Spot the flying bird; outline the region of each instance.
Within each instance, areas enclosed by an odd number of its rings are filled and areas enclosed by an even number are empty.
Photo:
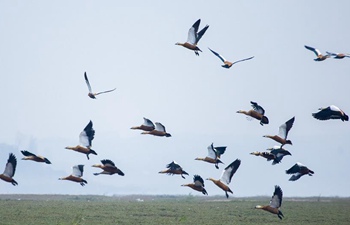
[[[343,121],[348,121],[349,119],[348,115],[347,115],[339,108],[336,106],[332,105],[325,108],[319,108],[320,111],[316,113],[312,113],[312,116],[317,119],[320,120],[339,119]]]
[[[51,162],[46,158],[42,156],[36,155],[28,151],[24,150],[22,150],[21,152],[25,157],[21,159],[24,160],[31,160],[37,162],[45,162],[47,164],[51,164]]]
[[[191,50],[193,50],[198,57],[199,55],[198,51],[202,52],[198,47],[197,45],[199,41],[206,31],[208,29],[209,25],[206,25],[202,30],[198,32],[199,24],[200,26],[201,19],[198,19],[192,26],[190,29],[189,28],[187,42],[183,43],[181,43],[177,42],[176,45],[179,45]]]
[[[301,177],[307,174],[307,175],[312,176],[313,173],[314,175],[314,171],[310,170],[309,168],[302,164],[298,162],[297,163],[290,168],[291,169],[286,170],[286,173],[289,174],[293,174],[289,181],[295,181],[299,179]]]
[[[291,155],[291,153],[285,149],[279,146],[275,146],[271,148],[266,149],[271,151],[270,153],[275,156],[274,157],[272,164],[273,165],[277,164],[281,162],[283,157],[289,155]]]
[[[317,58],[314,59],[314,61],[322,61],[330,57],[330,55],[329,54],[323,55],[318,49],[308,46],[305,45],[305,48],[309,50],[314,52],[317,57]]]
[[[217,169],[219,169],[218,164],[220,163],[224,163],[220,160],[220,156],[226,151],[226,146],[216,147],[213,146],[213,142],[211,145],[207,147],[208,151],[208,155],[204,158],[200,158],[200,157],[195,158],[195,160],[205,161],[206,162],[214,164]]]
[[[244,114],[251,117],[256,119],[259,120],[261,125],[268,124],[269,122],[268,118],[265,115],[265,111],[262,106],[259,105],[255,102],[252,101],[250,102],[253,109],[249,110],[250,111],[238,110],[237,113],[239,113]]]
[[[0,175],[0,179],[5,180],[3,181],[9,182],[13,185],[15,186],[19,184],[13,179],[13,175],[14,176],[16,170],[17,160],[14,154],[10,152],[8,160],[6,164],[4,172],[1,174]]]
[[[87,181],[82,178],[83,174],[83,169],[84,165],[76,165],[74,166],[73,167],[73,173],[70,175],[66,177],[59,178],[59,180],[67,180],[79,183],[83,186],[88,183],[87,182]]]
[[[277,214],[278,218],[282,219],[284,216],[280,210],[279,211],[280,206],[281,208],[282,202],[283,193],[280,187],[276,185],[275,188],[274,192],[269,205],[263,205],[265,206],[258,205],[254,208],[257,209],[261,209],[269,212],[275,214]]]
[[[125,175],[120,169],[115,166],[114,162],[108,159],[103,159],[105,160],[101,160],[102,165],[100,164],[95,164],[91,166],[94,167],[102,169],[103,171],[99,173],[92,173],[95,175],[105,174],[108,175],[112,175],[117,173],[118,175],[123,176]]]
[[[184,184],[180,186],[187,186],[197,191],[201,192],[205,195],[209,195],[208,194],[204,187],[205,187],[204,182],[204,180],[198,175],[194,175],[193,182],[194,183]]]
[[[140,134],[148,134],[156,136],[160,136],[160,137],[164,136],[167,137],[171,137],[171,134],[167,133],[165,129],[165,125],[164,127],[161,123],[157,122],[155,124],[155,129],[150,131],[145,131]]]
[[[277,135],[265,135],[262,137],[270,138],[282,144],[281,147],[283,147],[283,145],[288,144],[292,145],[292,142],[289,140],[287,140],[288,133],[289,131],[292,127],[294,123],[295,117],[292,118],[283,124],[279,127],[279,134]]]
[[[266,159],[268,160],[266,161],[270,161],[274,159],[275,159],[275,155],[269,152],[262,152],[257,151],[249,153],[256,156],[260,156]]]
[[[134,126],[129,129],[137,129],[145,131],[151,131],[155,129],[155,126],[152,121],[144,117],[143,120],[144,118],[144,123],[142,125],[138,126]]]
[[[346,53],[348,54],[342,53],[334,53],[326,51],[327,54],[331,56],[333,56],[334,59],[342,59],[346,57],[350,58],[350,54]]]
[[[93,128],[93,124],[91,120],[90,121],[88,124],[80,134],[79,137],[80,143],[81,144],[74,147],[65,147],[65,148],[85,154],[89,160],[89,154],[92,154],[97,155],[97,153],[93,150],[91,148],[92,144],[92,140],[94,139],[95,130]]]
[[[186,174],[184,175],[190,175],[187,172],[182,169],[182,168],[177,162],[173,161],[172,162],[166,165],[166,168],[168,169],[160,171],[159,173],[164,174],[164,173],[170,175],[175,175],[173,174],[177,175],[175,174],[181,175],[181,177],[185,179],[186,178],[182,175]]]
[[[89,92],[88,95],[90,98],[95,99],[96,99],[96,96],[100,94],[111,92],[117,89],[115,87],[114,89],[101,92],[95,93],[92,92],[92,89],[87,76],[86,72],[85,71],[84,76],[85,80],[88,87]]]
[[[254,56],[247,58],[243,59],[233,62],[227,61],[223,56],[209,48],[208,48],[211,52],[219,58],[219,59],[225,64],[221,66],[228,69],[231,67],[231,66],[237,63],[252,59],[253,57],[254,59]]]
[[[227,192],[233,193],[232,191],[228,186],[230,183],[233,176],[239,167],[241,163],[241,160],[237,159],[234,161],[224,169],[219,180],[218,180],[211,178],[207,178],[207,180],[210,180],[216,185],[224,191],[227,198],[229,197],[228,193]]]

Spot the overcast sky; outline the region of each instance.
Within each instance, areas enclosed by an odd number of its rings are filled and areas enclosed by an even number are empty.
[[[319,121],[310,116],[320,108],[334,104],[349,114],[350,57],[341,60],[329,59],[322,62],[314,62],[315,55],[303,45],[316,47],[322,51],[350,52],[349,10],[350,1],[282,1],[278,0],[258,1],[227,1],[208,3],[201,1],[155,1],[151,4],[144,1],[41,1],[0,1],[0,88],[2,92],[0,118],[0,173],[4,169],[10,151],[17,156],[18,164],[14,179],[20,184],[16,186],[0,181],[0,194],[96,194],[100,195],[137,194],[158,194],[203,195],[180,184],[191,183],[194,174],[219,179],[223,168],[239,157],[242,163],[229,185],[236,196],[272,195],[274,185],[280,185],[285,196],[349,196],[350,185],[349,174],[350,145],[348,141],[350,130],[350,123],[339,121]],[[284,146],[293,154],[284,158],[281,164],[273,166],[263,158],[250,155],[251,151],[264,151],[278,143],[261,136],[268,134],[277,134],[279,126],[294,116],[296,121],[289,134],[294,146]],[[89,121],[93,121],[96,132],[92,145],[98,156],[90,155],[89,161],[85,155],[64,149],[79,144],[79,134]],[[198,44],[203,51],[198,57],[191,51],[175,44],[186,41],[189,28],[200,18],[200,29],[208,24],[209,28]],[[171,134],[170,138],[141,135],[139,131],[129,128],[143,123],[143,117],[162,123]],[[262,127],[257,120],[248,120],[236,110],[250,110],[250,101],[256,101],[264,108],[271,123]],[[207,156],[207,148],[212,142],[217,146],[228,146],[222,158],[223,163],[218,170],[211,164],[193,159]],[[90,167],[104,159],[110,159],[124,172],[125,176],[93,176],[99,169]],[[315,171],[314,177],[305,176],[295,182],[288,181],[290,176],[284,172],[298,161]],[[72,182],[57,179],[69,175],[76,164],[85,164],[84,178],[89,183],[84,187]],[[174,159],[191,175],[185,178],[157,173]],[[230,69],[222,68],[220,60],[209,51],[208,46],[232,61],[252,56],[256,58],[235,65]],[[23,149],[47,157],[53,165],[21,160]],[[86,70],[94,92],[117,88],[114,92],[98,96],[96,100],[90,99],[83,75]],[[208,194],[224,196],[224,192],[209,181],[204,181]]]

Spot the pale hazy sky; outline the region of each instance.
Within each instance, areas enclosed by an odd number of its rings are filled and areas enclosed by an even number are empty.
[[[285,196],[350,196],[349,164],[350,154],[349,134],[350,122],[334,121],[318,121],[310,115],[319,108],[334,104],[350,114],[349,95],[350,59],[315,62],[313,53],[305,49],[303,45],[310,45],[323,51],[350,52],[349,10],[350,1],[291,1],[270,0],[266,1],[223,1],[208,4],[201,1],[155,1],[151,4],[144,1],[52,1],[0,1],[0,88],[2,92],[0,118],[0,173],[4,169],[9,153],[17,155],[18,163],[14,179],[20,184],[15,187],[8,183],[0,181],[0,193],[61,194],[192,194],[198,196],[203,194],[179,185],[191,182],[195,173],[205,178],[219,178],[223,168],[238,157],[243,162],[229,185],[236,196],[271,195],[275,184],[280,185]],[[284,146],[293,154],[284,158],[281,164],[273,166],[263,158],[250,155],[251,151],[262,151],[275,145],[274,141],[261,137],[266,134],[277,134],[279,126],[295,115],[295,123],[289,134],[294,146]],[[93,148],[99,156],[91,155],[89,160],[83,155],[63,148],[78,144],[78,136],[89,120],[93,121],[96,132]],[[201,21],[200,29],[209,23],[209,28],[198,44],[202,51],[199,56],[175,43],[186,41],[188,30],[199,17]],[[173,137],[165,138],[143,135],[129,127],[142,124],[144,117],[162,123]],[[265,108],[270,124],[261,127],[258,120],[250,121],[235,111],[250,109],[250,101],[256,101]],[[213,141],[215,146],[228,146],[218,171],[212,164],[193,160],[207,155],[207,148]],[[126,176],[93,176],[100,169],[90,167],[105,158],[113,160]],[[284,172],[298,161],[315,171],[314,177],[305,176],[295,182],[288,181],[290,176]],[[58,178],[70,174],[74,164],[85,164],[84,178],[89,183],[84,187],[70,181],[59,181]],[[157,173],[174,159],[191,175],[185,179]],[[221,61],[209,51],[208,46],[232,61],[252,56],[256,58],[235,65],[228,70],[221,67]],[[23,149],[47,157],[53,165],[21,160]],[[86,70],[93,90],[100,91],[116,87],[117,91],[90,99],[83,75]],[[205,181],[208,195],[225,195],[213,182]]]

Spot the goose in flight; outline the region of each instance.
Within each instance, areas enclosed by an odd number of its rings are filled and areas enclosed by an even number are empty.
[[[336,106],[332,105],[325,108],[319,108],[320,111],[316,113],[312,113],[312,116],[317,119],[320,120],[339,119],[343,121],[348,121],[349,119],[348,115],[347,115],[339,108]]]
[[[89,92],[88,95],[90,98],[95,99],[96,99],[96,96],[100,94],[111,92],[115,90],[116,90],[116,88],[109,90],[101,92],[95,93],[92,92],[92,89],[87,76],[86,72],[85,71],[84,76],[85,80],[88,87]]]
[[[294,123],[295,117],[292,118],[283,124],[279,127],[279,134],[277,135],[265,135],[262,137],[270,138],[282,144],[281,147],[283,147],[283,145],[288,144],[292,145],[292,142],[289,140],[287,140],[288,133],[289,131],[292,127]]]
[[[289,174],[293,174],[289,181],[295,181],[299,179],[301,177],[307,174],[307,175],[312,176],[313,173],[314,175],[314,171],[311,170],[306,166],[298,162],[297,163],[290,168],[291,169],[286,170],[286,173]]]
[[[229,197],[228,193],[227,192],[233,193],[232,191],[228,186],[230,183],[233,176],[239,167],[241,163],[241,160],[237,159],[234,161],[224,169],[219,180],[218,180],[211,178],[207,178],[207,180],[210,180],[216,185],[224,191],[227,198]]]
[[[194,183],[184,184],[180,186],[187,186],[197,191],[201,192],[205,195],[209,195],[208,194],[204,187],[205,187],[204,182],[204,180],[198,175],[194,175],[193,182]]]
[[[4,172],[1,174],[0,175],[0,179],[4,180],[5,181],[10,183],[15,186],[19,184],[13,179],[13,175],[14,176],[16,170],[17,160],[14,154],[10,152],[8,160],[6,164]]]
[[[232,62],[226,60],[223,56],[209,48],[208,48],[211,52],[219,58],[224,64],[225,65],[222,65],[223,68],[227,68],[228,69],[233,65],[237,63],[252,59],[253,57],[254,59],[254,56],[247,58]]]
[[[76,165],[74,166],[73,167],[73,173],[70,175],[66,177],[59,178],[59,180],[67,180],[79,183],[83,186],[88,183],[87,182],[87,181],[82,178],[83,174],[83,169],[84,165]]]
[[[249,153],[256,156],[260,156],[267,159],[267,161],[273,160],[275,159],[275,155],[269,152],[262,152],[257,151]]]
[[[103,171],[99,173],[94,173],[94,175],[98,175],[103,174],[112,175],[116,173],[121,176],[123,176],[125,175],[120,169],[115,166],[114,162],[108,159],[103,159],[105,160],[101,160],[102,165],[100,164],[95,164],[91,166],[94,167],[102,169]]]
[[[42,156],[36,155],[28,151],[24,150],[22,150],[21,152],[25,157],[21,159],[24,160],[31,160],[37,162],[45,162],[47,164],[51,164],[51,162],[46,158]]]
[[[164,174],[164,173],[169,175],[173,175],[176,174],[181,175],[181,177],[185,179],[186,178],[182,175],[186,174],[184,175],[190,175],[185,171],[184,171],[180,165],[174,161],[173,161],[165,166],[168,168],[165,170],[160,171],[159,173]]]
[[[218,147],[214,147],[212,142],[212,144],[211,145],[207,147],[208,151],[208,155],[204,158],[200,158],[200,157],[195,158],[195,160],[205,161],[206,162],[214,164],[217,169],[219,169],[218,164],[220,163],[224,163],[220,160],[220,156],[226,151],[226,146]]]
[[[155,125],[155,129],[154,129],[150,131],[145,131],[140,134],[148,134],[156,136],[160,136],[160,137],[164,136],[167,137],[171,137],[171,134],[167,133],[165,129],[165,126],[158,122],[156,122]]]
[[[198,32],[199,24],[200,26],[201,19],[198,19],[192,26],[190,29],[189,28],[187,42],[183,43],[181,43],[177,42],[176,45],[179,45],[191,50],[193,50],[198,57],[199,55],[198,51],[202,52],[198,47],[197,45],[199,41],[206,31],[208,29],[209,25],[206,25],[202,30]]]
[[[281,208],[282,202],[283,193],[280,187],[276,185],[275,188],[274,192],[269,205],[263,205],[265,206],[258,205],[254,208],[257,209],[261,209],[269,212],[275,214],[282,220],[282,216],[283,218],[284,216],[280,210],[279,211],[280,206]]]
[[[268,118],[265,115],[265,111],[262,106],[259,105],[255,102],[252,101],[250,102],[253,109],[252,109],[248,111],[240,110],[236,112],[239,113],[244,114],[248,116],[249,116],[258,120],[260,120],[260,124],[263,126],[264,124],[268,124],[269,122]]]
[[[350,58],[350,54],[346,53],[348,54],[342,53],[335,53],[326,51],[327,54],[331,56],[333,56],[334,59],[342,59],[346,57]]]
[[[314,54],[318,57],[313,60],[315,61],[322,61],[330,57],[330,55],[329,54],[323,55],[318,49],[308,46],[305,45],[304,47],[309,50],[313,52],[314,52]]]
[[[94,138],[95,131],[92,126],[93,126],[93,124],[91,120],[90,121],[88,124],[80,134],[79,137],[80,143],[81,144],[74,147],[70,147],[70,146],[64,148],[71,150],[85,154],[89,160],[89,154],[92,154],[97,155],[97,153],[93,150],[91,149],[92,143],[92,141]]]
[[[151,131],[155,129],[155,126],[152,121],[144,117],[143,120],[144,118],[144,123],[142,125],[138,126],[134,126],[129,129],[137,129],[145,131]]]

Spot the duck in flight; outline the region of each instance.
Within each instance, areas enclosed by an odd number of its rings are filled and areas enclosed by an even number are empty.
[[[115,87],[114,89],[101,92],[95,93],[92,92],[92,89],[87,76],[86,72],[85,71],[84,76],[85,80],[88,87],[89,92],[88,95],[90,98],[95,99],[96,99],[96,96],[100,94],[111,92],[117,89]]]
[[[326,51],[327,54],[331,56],[333,56],[334,59],[342,59],[346,57],[350,58],[350,54],[346,53],[348,54],[342,53],[335,53]]]
[[[1,174],[0,175],[0,179],[4,180],[5,181],[10,183],[15,186],[19,184],[13,179],[13,175],[14,176],[16,170],[17,160],[14,154],[10,152],[8,160],[6,164],[4,172]]]
[[[213,142],[211,145],[207,147],[208,153],[208,155],[204,158],[202,158],[198,157],[194,159],[197,160],[203,161],[214,164],[217,169],[219,169],[218,164],[220,163],[224,163],[220,160],[220,156],[226,151],[226,146],[216,147],[213,146]]]
[[[308,46],[305,45],[304,47],[309,50],[313,52],[314,52],[314,54],[318,57],[313,60],[315,61],[323,61],[330,57],[330,55],[329,54],[323,55],[320,50],[317,49],[312,47]]]
[[[74,166],[73,167],[73,173],[70,175],[66,177],[59,178],[59,180],[67,180],[79,183],[83,186],[88,183],[87,182],[87,181],[82,178],[83,174],[83,169],[84,165],[76,165]]]
[[[21,159],[24,160],[31,160],[37,162],[45,162],[47,164],[51,164],[51,162],[46,158],[42,156],[36,155],[28,151],[24,150],[22,150],[21,152],[25,157]]]
[[[143,120],[144,118],[144,123],[142,125],[138,126],[134,126],[129,129],[137,129],[145,131],[151,131],[155,129],[155,126],[152,121],[144,117]]]
[[[229,197],[228,193],[227,192],[233,193],[232,191],[228,186],[230,183],[233,176],[239,167],[241,163],[241,160],[237,159],[234,161],[224,169],[219,180],[218,180],[211,178],[207,178],[207,180],[210,180],[216,185],[224,191],[227,198]]]
[[[277,135],[265,135],[262,137],[270,138],[281,144],[282,144],[281,147],[286,144],[288,144],[292,145],[292,142],[289,140],[287,140],[288,133],[289,131],[292,127],[294,123],[295,117],[292,118],[283,124],[279,127],[279,134]]]
[[[174,161],[173,161],[165,166],[168,168],[165,170],[160,171],[159,173],[164,174],[164,173],[169,175],[173,175],[176,174],[181,175],[181,177],[185,179],[186,178],[182,175],[186,174],[184,175],[190,175],[185,171],[184,171],[180,165]]]
[[[239,113],[244,114],[248,116],[249,116],[258,120],[260,120],[260,124],[263,126],[265,124],[269,124],[269,120],[265,115],[265,111],[262,106],[259,105],[255,102],[252,101],[250,102],[253,109],[252,109],[248,111],[240,110],[236,112]]]
[[[165,126],[158,122],[156,122],[155,125],[155,129],[149,131],[145,131],[140,134],[148,134],[156,136],[160,136],[160,137],[164,136],[167,137],[171,137],[171,134],[167,133],[165,129]]]
[[[191,188],[204,194],[204,195],[208,195],[208,194],[205,188],[204,181],[199,175],[194,175],[193,182],[194,183],[184,184],[180,186],[187,186]]]
[[[283,193],[280,187],[276,185],[275,188],[274,192],[269,205],[263,205],[265,206],[258,205],[254,208],[257,209],[261,209],[269,212],[275,214],[282,220],[282,216],[283,218],[284,216],[280,210],[279,211],[280,206],[281,208],[282,202]]]
[[[320,111],[316,113],[312,113],[312,116],[316,119],[320,120],[339,119],[343,121],[348,121],[349,119],[348,115],[345,114],[341,109],[334,105],[332,105],[325,108],[319,108]]]
[[[224,68],[230,69],[229,68],[233,65],[237,63],[252,59],[253,57],[254,59],[254,56],[247,58],[232,62],[226,60],[223,56],[209,48],[208,48],[211,52],[219,58],[219,59],[225,64],[221,66]]]
[[[183,43],[181,43],[177,42],[176,45],[179,45],[191,50],[193,50],[198,57],[199,55],[198,51],[202,52],[198,47],[197,45],[199,41],[202,37],[206,31],[208,29],[209,25],[206,25],[202,30],[198,32],[199,24],[200,26],[201,19],[198,19],[192,26],[190,29],[189,28],[187,42]]]
[[[290,168],[291,169],[286,170],[286,173],[289,174],[293,174],[289,181],[295,181],[299,179],[301,177],[305,175],[313,176],[311,175],[314,174],[314,171],[311,170],[306,166],[298,162],[297,163]]]
[[[94,167],[102,169],[103,171],[99,173],[94,173],[94,175],[98,175],[103,174],[112,175],[117,173],[118,175],[123,176],[125,175],[120,169],[115,166],[114,162],[108,159],[103,159],[105,160],[101,160],[102,165],[100,164],[95,164],[91,166]]]
[[[80,134],[79,137],[80,143],[81,144],[74,147],[69,146],[64,148],[71,150],[85,154],[89,160],[89,154],[92,154],[97,155],[97,153],[93,150],[91,149],[92,143],[93,138],[94,140],[95,131],[93,128],[93,124],[91,120],[90,121],[88,124]]]

